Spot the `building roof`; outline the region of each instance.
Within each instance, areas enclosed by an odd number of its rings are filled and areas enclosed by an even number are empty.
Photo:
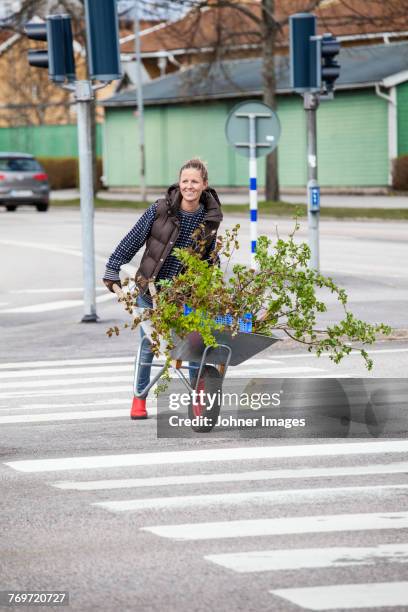
[[[228,3],[224,6],[195,7],[177,21],[162,23],[158,26],[146,29],[141,36],[141,51],[144,56],[154,55],[161,51],[190,53],[203,51],[220,45],[224,47],[259,46],[261,42],[259,23],[262,19],[262,10],[260,0],[246,3],[241,2],[234,6]],[[318,19],[318,34],[330,31],[337,36],[347,38],[361,38],[378,35],[387,37],[396,33],[404,33],[408,38],[407,29],[406,12],[398,4],[398,0],[389,0],[385,2],[378,0],[322,0],[320,6],[314,11]],[[282,27],[277,35],[277,46],[287,47],[289,38],[287,24],[289,15],[296,13],[305,5],[297,0],[276,0],[275,17]],[[134,53],[134,39],[131,35],[122,41],[120,53],[129,54]]]
[[[227,61],[210,67],[199,64],[185,70],[176,72],[154,80],[143,86],[143,98],[146,105],[167,104],[230,97],[239,98],[262,94],[262,76],[261,72],[262,62],[260,58]],[[373,86],[398,73],[403,73],[408,65],[408,42],[342,48],[339,57],[341,68],[341,75],[337,82],[337,89],[352,89]],[[278,93],[291,93],[289,82],[289,56],[276,56],[275,61]],[[103,106],[136,106],[136,89],[120,93],[104,101]]]

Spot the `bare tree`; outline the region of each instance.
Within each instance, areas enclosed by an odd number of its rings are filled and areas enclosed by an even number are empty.
[[[211,74],[214,63],[220,64],[226,59],[253,56],[262,56],[263,101],[276,110],[276,87],[275,56],[278,43],[282,44],[283,28],[287,23],[289,14],[300,11],[310,11],[316,9],[322,0],[285,0],[285,11],[277,10],[277,0],[190,0],[186,2],[182,0],[174,0],[174,4],[188,5],[192,8],[185,18],[156,34],[158,38],[163,37],[163,47],[169,38],[180,39],[180,47],[199,51],[205,49],[202,57],[207,63],[207,82],[211,80]],[[279,200],[278,155],[277,150],[266,157],[266,172],[265,191],[268,200]]]
[[[262,57],[263,101],[276,110],[276,54],[288,53],[288,24],[290,15],[299,12],[315,12],[319,18],[319,23],[323,31],[358,33],[377,31],[383,27],[387,32],[393,29],[408,29],[405,24],[408,7],[408,0],[312,0],[172,0],[172,5],[190,9],[188,14],[181,20],[156,33],[157,38],[162,38],[163,48],[167,48],[177,40],[181,41],[178,47],[191,50],[191,60],[196,62],[199,55],[204,67],[194,72],[201,80],[205,73],[208,84],[210,82],[214,64],[218,63],[223,71],[222,60],[253,56]],[[266,196],[268,200],[279,200],[278,155],[276,151],[266,157]],[[156,6],[168,5],[170,0],[156,0]],[[145,0],[146,4],[152,6],[153,2]],[[224,76],[228,77],[227,73],[224,69]],[[236,86],[237,93],[240,87]]]
[[[70,123],[73,119],[72,106],[74,102],[70,93],[58,87],[48,79],[48,74],[44,71],[30,68],[27,61],[21,59],[16,65],[18,69],[7,74],[5,86],[14,93],[19,104],[7,106],[0,115],[3,119],[8,121],[10,125],[37,125],[55,123]],[[45,18],[49,14],[65,13],[71,16],[73,27],[74,39],[82,45],[81,63],[78,67],[79,78],[87,78],[88,74],[85,56],[86,43],[84,21],[84,0],[23,0],[20,9],[11,16],[6,25],[7,29],[19,34],[23,34],[25,24],[35,17]],[[98,186],[96,143],[96,102],[93,100],[91,107],[91,119],[94,178],[94,189]],[[34,43],[27,41],[26,49],[33,48]]]

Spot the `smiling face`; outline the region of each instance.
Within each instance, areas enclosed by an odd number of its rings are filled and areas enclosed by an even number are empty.
[[[179,184],[180,190],[184,203],[188,205],[198,205],[202,192],[209,185],[203,179],[200,171],[194,168],[186,168],[180,173]]]

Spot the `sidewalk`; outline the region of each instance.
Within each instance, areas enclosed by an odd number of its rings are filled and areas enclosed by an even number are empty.
[[[373,194],[353,195],[326,194],[323,192],[321,196],[321,207],[365,208],[388,209],[408,209],[408,196],[404,195],[377,195]],[[140,194],[135,190],[119,190],[99,191],[96,197],[108,201],[140,201]],[[248,191],[244,190],[232,190],[221,188],[217,190],[223,205],[234,204],[249,205]],[[74,189],[70,190],[51,191],[51,200],[70,200],[79,198],[79,191]],[[306,193],[295,194],[282,191],[281,196],[282,201],[299,204],[306,204]],[[157,190],[148,190],[148,201],[153,202],[158,198],[163,196],[164,191]],[[264,200],[264,195],[261,191],[259,197],[260,201]]]

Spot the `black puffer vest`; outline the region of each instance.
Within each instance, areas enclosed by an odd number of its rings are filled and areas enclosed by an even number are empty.
[[[180,224],[177,213],[180,208],[182,198],[178,185],[170,185],[165,198],[157,200],[157,210],[150,234],[146,241],[146,248],[136,274],[135,280],[142,294],[146,291],[149,280],[155,280],[164,262],[176,243],[179,234]],[[214,237],[223,218],[220,201],[215,190],[208,187],[201,195],[200,202],[204,205],[206,212],[203,222],[205,229],[205,237],[208,249]]]

